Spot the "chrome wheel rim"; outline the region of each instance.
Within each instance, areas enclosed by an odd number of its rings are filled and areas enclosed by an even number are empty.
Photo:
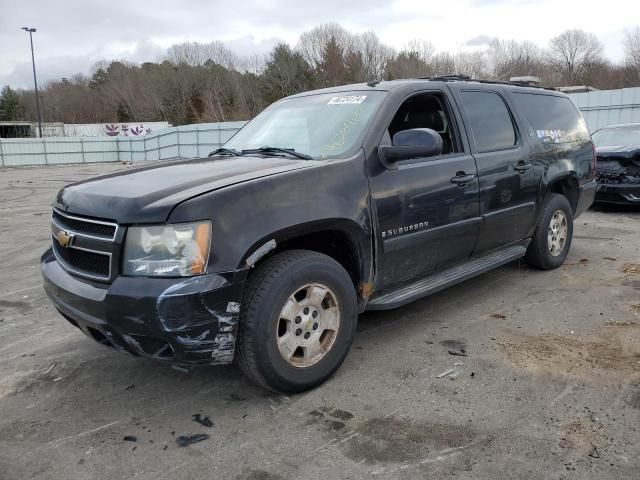
[[[331,288],[321,283],[311,283],[299,288],[288,298],[279,315],[277,322],[277,344],[280,354],[290,365],[301,368],[312,366],[324,358],[334,345],[340,327],[341,317],[339,305],[336,295]]]
[[[549,224],[548,231],[548,248],[551,255],[555,257],[560,255],[562,252],[566,243],[568,234],[568,224],[566,216],[562,210],[556,210],[554,213]]]

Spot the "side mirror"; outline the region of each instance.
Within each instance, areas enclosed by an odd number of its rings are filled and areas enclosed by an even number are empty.
[[[393,136],[392,145],[384,145],[378,147],[378,152],[381,159],[386,168],[393,169],[397,169],[397,162],[404,160],[436,156],[442,154],[443,144],[442,139],[439,133],[434,130],[426,128],[419,128],[400,131]]]

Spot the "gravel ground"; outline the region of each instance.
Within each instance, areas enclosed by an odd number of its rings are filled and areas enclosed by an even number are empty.
[[[519,261],[397,310],[362,314],[353,350],[336,376],[315,391],[289,397],[265,392],[246,381],[235,367],[203,368],[187,374],[149,360],[121,355],[88,339],[59,316],[43,294],[38,267],[39,256],[47,247],[50,202],[63,184],[122,167],[112,164],[0,170],[0,479],[248,479],[417,478],[638,479],[640,461],[640,209],[600,208],[587,212],[576,221],[574,242],[565,266],[550,272],[536,271]],[[177,446],[178,436],[205,433],[210,438],[186,447]],[[194,421],[194,413],[211,418],[210,428]],[[448,349],[465,347],[467,357],[449,356]],[[456,371],[442,379],[437,376],[450,368]]]

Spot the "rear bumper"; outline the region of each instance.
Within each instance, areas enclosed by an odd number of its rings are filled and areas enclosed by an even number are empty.
[[[598,184],[596,199],[596,202],[622,204],[633,204],[640,205],[640,184],[609,184]]]
[[[247,270],[185,278],[168,278],[118,277],[109,285],[94,284],[74,277],[61,267],[50,248],[40,259],[45,291],[58,310],[66,319],[89,337],[105,345],[120,351],[180,365],[203,364],[226,364],[233,360],[240,304]]]
[[[579,190],[578,199],[574,216],[576,218],[590,207],[593,203],[596,195],[597,185],[595,179],[580,186]]]

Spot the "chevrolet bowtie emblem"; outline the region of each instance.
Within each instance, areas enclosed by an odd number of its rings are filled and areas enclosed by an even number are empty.
[[[61,247],[66,248],[71,246],[73,242],[74,239],[74,235],[66,232],[62,230],[60,230],[56,233],[55,237]]]

